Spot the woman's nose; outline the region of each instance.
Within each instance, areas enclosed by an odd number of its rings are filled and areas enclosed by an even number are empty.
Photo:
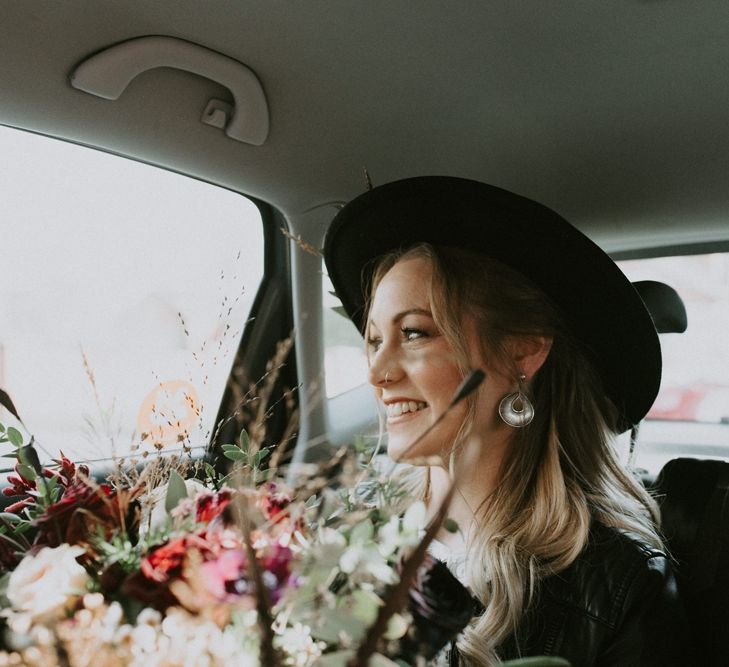
[[[374,387],[384,387],[398,380],[402,372],[391,356],[384,354],[384,350],[379,350],[371,360],[368,372],[368,380]]]

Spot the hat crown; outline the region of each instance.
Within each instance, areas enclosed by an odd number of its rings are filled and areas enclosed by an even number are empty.
[[[561,313],[575,338],[583,344],[604,383],[606,392],[621,414],[624,429],[638,422],[646,415],[657,395],[661,374],[661,348],[651,317],[631,283],[604,251],[556,212],[535,201],[491,185],[457,177],[421,176],[381,185],[353,199],[336,215],[325,237],[324,255],[330,279],[347,313],[362,331],[366,296],[363,292],[374,258],[422,242],[466,248],[494,258],[516,270],[539,288]]]

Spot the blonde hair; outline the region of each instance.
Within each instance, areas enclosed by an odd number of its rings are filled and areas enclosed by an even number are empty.
[[[387,255],[379,261],[373,275],[371,295],[386,272],[398,261],[413,258],[426,258],[433,268],[430,289],[431,310],[436,324],[452,345],[464,375],[470,367],[468,347],[462,320],[467,312],[480,335],[483,358],[495,360],[492,370],[515,377],[517,373],[507,348],[513,337],[548,336],[554,340],[549,356],[532,381],[530,393],[535,410],[534,421],[526,428],[514,430],[514,443],[503,460],[497,487],[477,511],[479,526],[469,545],[467,583],[486,610],[471,623],[457,644],[465,665],[491,665],[499,663],[498,646],[518,631],[520,621],[538,594],[541,580],[568,567],[586,546],[592,520],[634,535],[659,548],[663,546],[656,530],[659,509],[637,479],[620,462],[613,443],[618,418],[617,411],[606,397],[597,374],[584,351],[567,330],[557,310],[542,293],[518,273],[498,261],[464,249],[419,244],[405,252]],[[429,492],[428,468],[413,468],[410,481],[417,494],[426,500]],[[463,443],[473,422],[475,397],[454,446],[454,452]]]

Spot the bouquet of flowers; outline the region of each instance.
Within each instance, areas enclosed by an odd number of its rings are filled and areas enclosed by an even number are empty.
[[[268,666],[424,664],[467,624],[475,610],[473,598],[444,566],[425,554],[435,528],[426,528],[423,503],[406,503],[402,486],[360,462],[348,449],[293,483],[282,479],[275,465],[265,465],[276,453],[252,442],[244,430],[237,442],[221,447],[230,465],[224,472],[187,456],[157,455],[147,459],[144,466],[117,466],[102,482],[61,454],[51,466],[41,465],[31,437],[28,443],[18,429],[0,424],[0,445],[18,460],[3,493],[14,501],[0,516],[0,665],[84,667],[264,665]]]

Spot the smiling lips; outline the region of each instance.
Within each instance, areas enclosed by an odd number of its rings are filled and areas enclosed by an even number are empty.
[[[417,412],[427,407],[427,403],[420,401],[396,401],[385,405],[387,417],[390,418],[398,417],[404,414]]]

